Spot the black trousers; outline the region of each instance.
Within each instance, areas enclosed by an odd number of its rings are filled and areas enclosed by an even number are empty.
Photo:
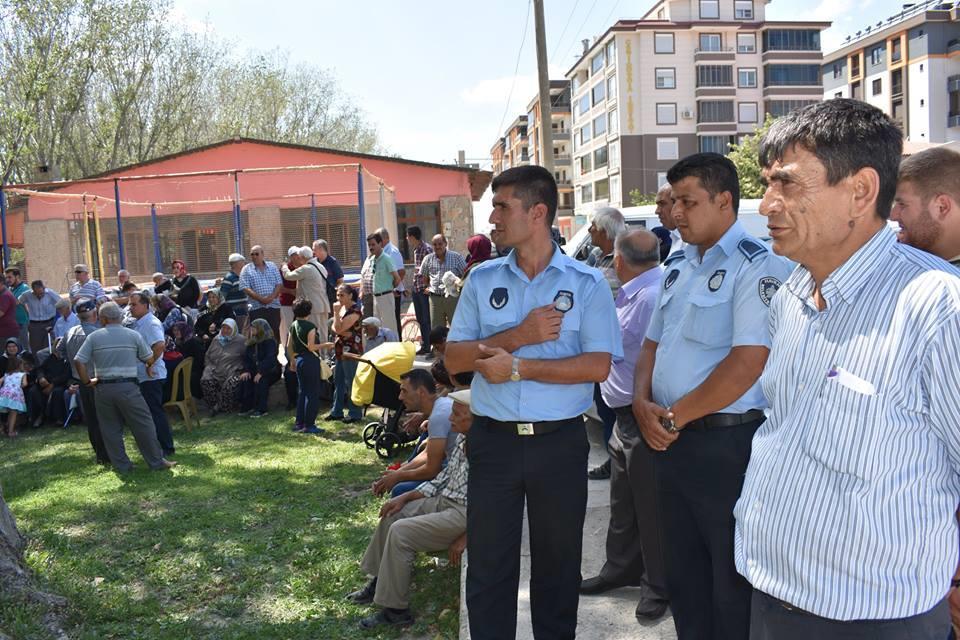
[[[94,389],[80,384],[79,393],[84,422],[87,428],[89,440],[96,456],[97,462],[108,464],[111,462],[102,437],[99,426],[96,409]]]
[[[469,465],[467,526],[469,562],[466,583],[466,595],[472,640],[507,640],[515,637],[523,512],[526,503],[529,527],[531,562],[530,596],[534,637],[540,639],[562,640],[575,638],[579,593],[582,537],[587,495],[586,466],[589,446],[581,417],[571,419],[568,424],[549,434],[525,436],[490,428],[486,418],[476,416],[466,441]]]
[[[654,466],[655,453],[647,446],[640,433],[630,405],[613,409],[616,415],[616,425],[609,443],[611,466],[610,499],[610,517],[606,541],[606,560],[599,575],[611,583],[638,585],[642,587],[642,598],[667,600],[667,593],[657,499],[658,494]]]
[[[734,524],[733,509],[741,491],[745,472],[750,455],[753,435],[763,419],[737,426],[702,429],[686,428],[667,451],[654,454],[657,482],[659,490],[658,503],[662,531],[667,588],[679,640],[745,640],[749,637],[751,586],[736,570],[734,562]]]
[[[762,592],[753,590],[749,640],[943,640],[949,637],[951,629],[948,601],[944,599],[929,611],[907,618],[889,620],[873,620],[839,621],[827,619],[789,606]]]

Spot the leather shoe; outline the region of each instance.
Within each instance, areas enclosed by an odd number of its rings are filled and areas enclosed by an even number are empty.
[[[663,600],[656,600],[648,598],[642,598],[636,607],[635,614],[638,621],[654,621],[660,619],[666,612],[670,602]]]
[[[579,589],[579,593],[586,595],[597,595],[615,589],[629,585],[623,583],[611,582],[598,575],[592,578],[582,580]]]
[[[609,459],[607,461],[591,470],[588,473],[588,478],[592,480],[598,480],[609,479],[611,474],[611,463]]]
[[[366,585],[360,589],[351,593],[346,596],[347,600],[356,604],[372,604],[375,593],[377,581],[376,576],[375,578],[370,579]]]

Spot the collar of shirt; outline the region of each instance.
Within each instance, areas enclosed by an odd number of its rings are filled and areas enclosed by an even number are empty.
[[[821,293],[828,307],[839,301],[851,303],[866,283],[876,277],[875,271],[881,267],[880,256],[888,252],[896,242],[896,235],[890,228],[885,226],[832,273],[828,276],[821,287]],[[808,306],[813,306],[811,298],[815,285],[814,279],[808,270],[800,264],[786,283],[786,289]]]
[[[516,251],[512,249],[503,263],[524,282],[531,282],[525,272],[518,266],[517,262]],[[566,265],[563,259],[564,255],[559,249],[555,242],[553,245],[554,250],[550,261],[544,271],[551,268],[560,270],[562,272],[566,272]]]
[[[698,245],[688,244],[683,248],[685,258],[692,264],[697,265],[701,264],[721,250],[728,258],[737,250],[737,246],[740,240],[746,233],[741,224],[737,219],[728,229],[717,242],[717,243],[705,251],[701,260]]]
[[[617,298],[618,302],[633,298],[643,290],[652,285],[659,282],[663,274],[661,270],[657,268],[652,268],[621,285]]]

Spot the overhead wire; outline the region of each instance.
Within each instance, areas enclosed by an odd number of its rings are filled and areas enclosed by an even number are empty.
[[[502,115],[496,136],[498,138],[503,136],[503,127],[505,119],[509,110],[515,85],[520,63],[522,53],[525,43],[529,25],[530,9],[532,4],[532,0],[528,0],[527,7],[527,12],[525,20],[521,42],[518,51],[517,57],[509,91],[504,111]]]

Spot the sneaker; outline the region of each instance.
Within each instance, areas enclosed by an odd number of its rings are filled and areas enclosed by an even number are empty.
[[[372,603],[375,593],[377,581],[377,577],[374,577],[362,588],[347,595],[345,599],[356,604],[367,604]]]
[[[611,474],[610,470],[611,466],[609,458],[607,461],[591,470],[588,473],[588,478],[592,480],[598,480],[609,479]]]
[[[237,415],[243,417],[251,415],[254,411],[254,409],[247,409],[249,410],[244,410],[239,412]]]
[[[324,418],[325,421],[340,421],[344,420],[343,416],[337,416],[331,413],[331,414],[326,415]]]
[[[296,432],[301,432],[305,428],[304,425],[295,423],[292,427],[291,431]]]
[[[267,412],[261,411],[254,411],[248,415],[252,418],[260,418],[268,415]]]
[[[326,433],[326,431],[315,426],[312,426],[307,428],[303,428],[301,432],[306,434],[321,435]]]
[[[409,609],[404,609],[400,610],[396,609],[385,608],[377,612],[360,620],[360,626],[365,629],[371,629],[380,626],[390,626],[405,627],[414,624],[414,618]]]

